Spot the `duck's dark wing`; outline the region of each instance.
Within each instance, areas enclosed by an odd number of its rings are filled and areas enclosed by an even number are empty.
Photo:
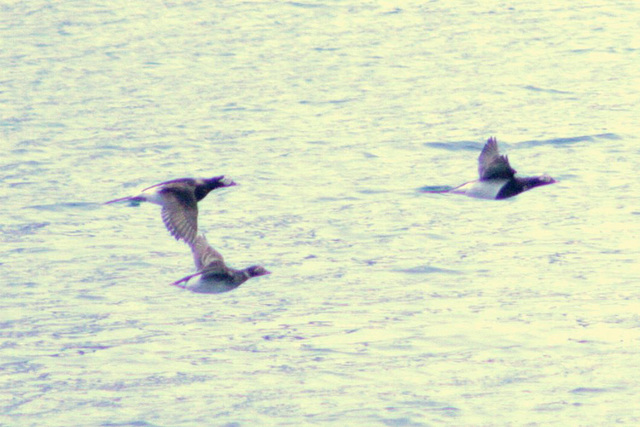
[[[509,179],[513,177],[516,172],[509,164],[508,158],[499,154],[497,140],[492,136],[485,145],[478,159],[478,169],[480,180],[499,179]]]
[[[204,235],[198,235],[192,244],[190,244],[194,259],[194,262],[197,270],[208,269],[214,270],[218,269],[222,271],[226,269],[223,258],[221,254],[209,245]]]
[[[203,281],[213,279],[220,282],[231,281],[233,277],[229,274],[233,271],[228,269],[224,263],[222,255],[208,244],[204,235],[197,235],[190,244],[193,253],[195,265],[198,271],[170,284],[184,289],[186,285],[181,284],[187,282],[193,277],[202,276]]]
[[[177,185],[183,187],[195,187],[195,179],[191,178],[179,178],[159,183],[146,188],[142,190],[143,192],[155,187],[164,186],[172,186]]]
[[[198,228],[197,223],[198,211],[196,199],[191,189],[181,189],[169,187],[161,191],[165,200],[161,213],[164,224],[171,234],[178,240],[182,240],[191,245],[194,241],[196,237]]]

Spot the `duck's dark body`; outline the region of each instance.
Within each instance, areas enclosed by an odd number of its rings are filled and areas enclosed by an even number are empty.
[[[107,204],[121,201],[142,202],[149,202],[162,206],[162,220],[172,236],[189,244],[193,243],[197,235],[198,228],[197,223],[198,210],[197,203],[213,190],[236,185],[233,181],[223,176],[208,179],[182,178],[160,183],[144,189],[139,195],[111,200]]]
[[[500,155],[498,149],[497,140],[492,137],[486,143],[478,159],[478,167],[479,179],[477,180],[468,182],[452,189],[441,191],[426,191],[429,192],[462,194],[471,197],[496,200],[509,198],[536,187],[551,184],[557,181],[547,175],[520,178],[514,175],[518,172],[510,166],[507,156]]]

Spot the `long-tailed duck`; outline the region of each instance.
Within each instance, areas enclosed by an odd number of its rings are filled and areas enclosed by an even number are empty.
[[[510,165],[507,157],[499,154],[497,141],[493,136],[488,140],[478,158],[478,167],[479,179],[465,183],[452,189],[431,191],[424,191],[431,193],[452,193],[465,195],[471,197],[487,199],[503,199],[515,196],[523,192],[539,186],[551,184],[556,182],[554,179],[547,175],[531,177],[515,177],[516,171]]]
[[[250,278],[271,274],[263,266],[253,266],[240,270],[236,270],[225,265],[222,255],[209,245],[204,235],[198,235],[190,245],[192,251],[197,272],[172,283],[173,285],[199,293],[220,293],[229,291],[235,289]],[[190,284],[182,284],[197,276],[200,276],[199,280]]]
[[[237,185],[232,180],[221,176],[208,179],[197,178],[181,178],[157,184],[147,188],[137,195],[112,200],[105,203],[106,204],[123,201],[138,202],[150,202],[162,206],[161,214],[164,224],[169,231],[177,240],[181,239],[191,245],[197,236],[198,228],[197,222],[198,210],[197,203],[205,197],[211,190]]]

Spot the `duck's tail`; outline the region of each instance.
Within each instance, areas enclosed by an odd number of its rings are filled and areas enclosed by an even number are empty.
[[[118,202],[129,201],[133,203],[138,203],[146,200],[145,198],[138,196],[128,196],[130,197],[125,197],[112,200],[102,203],[105,204],[110,204]]]
[[[182,285],[182,283],[187,282],[192,278],[203,274],[204,272],[205,271],[200,271],[193,274],[186,276],[181,279],[170,284],[171,285],[179,287],[183,289],[186,289],[186,285]]]

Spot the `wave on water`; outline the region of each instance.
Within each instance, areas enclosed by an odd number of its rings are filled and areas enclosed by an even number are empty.
[[[76,210],[94,210],[99,208],[103,205],[101,203],[87,202],[67,202],[63,203],[58,203],[42,205],[38,205],[26,206],[29,208],[44,211],[53,211]]]
[[[569,145],[584,142],[594,142],[598,140],[618,140],[622,138],[614,133],[603,133],[605,134],[586,135],[567,137],[563,137],[544,139],[529,140],[513,143],[514,145],[526,147],[550,145]],[[423,144],[424,146],[451,151],[481,151],[485,143],[484,141],[470,141],[464,140],[462,141],[438,142],[427,142]],[[499,143],[502,148],[509,147],[509,144],[500,140]]]
[[[481,150],[484,145],[484,142],[476,141],[469,141],[466,140],[462,141],[438,142],[427,142],[423,144],[424,146],[447,150],[450,151],[460,151],[464,150],[469,151],[477,151]]]
[[[405,273],[414,274],[429,274],[436,273],[453,274],[457,275],[462,273],[460,271],[434,267],[427,265],[422,266],[418,266],[406,269],[400,269],[396,271]]]
[[[555,138],[540,140],[531,140],[525,141],[518,143],[519,146],[523,146],[528,147],[532,146],[549,145],[570,145],[582,142],[592,142],[596,141],[600,139],[611,140],[618,140],[622,138],[616,134],[612,133],[604,133],[606,134],[587,135],[571,137],[565,137]]]

